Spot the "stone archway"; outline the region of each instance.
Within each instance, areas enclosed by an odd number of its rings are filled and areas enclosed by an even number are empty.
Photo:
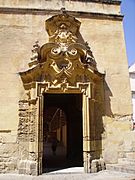
[[[24,173],[33,174],[42,174],[43,170],[42,168],[43,156],[43,131],[44,109],[44,94],[48,93],[51,94],[82,94],[82,123],[83,131],[82,129],[83,143],[83,164],[85,172],[91,172],[91,166],[90,164],[91,160],[99,156],[101,150],[96,151],[95,138],[96,140],[95,129],[96,128],[95,121],[95,115],[94,109],[97,108],[102,107],[102,97],[103,75],[97,71],[96,64],[95,60],[89,47],[87,43],[83,44],[79,43],[78,35],[80,24],[80,22],[73,17],[65,13],[63,14],[56,15],[50,18],[46,22],[46,29],[49,35],[49,42],[40,47],[37,43],[33,46],[31,62],[29,64],[29,69],[24,72],[19,72],[22,79],[26,93],[28,98],[26,99],[20,100],[20,115],[18,133],[18,141],[22,146],[24,138],[28,142],[26,147],[27,155],[24,160],[21,160],[19,164],[19,171]],[[99,122],[100,120],[100,110],[96,112]],[[28,114],[25,118],[22,116],[22,112],[26,112]],[[100,138],[97,143],[102,140]]]

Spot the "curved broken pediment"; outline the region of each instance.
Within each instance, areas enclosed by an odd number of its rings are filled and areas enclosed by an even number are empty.
[[[24,72],[20,72],[21,77],[24,83],[27,84],[33,82],[49,82],[52,86],[57,86],[62,83],[67,83],[72,86],[75,86],[79,82],[84,83],[92,81],[95,79],[99,79],[102,75],[97,71],[96,67],[96,63],[92,53],[87,43],[83,44],[79,43],[78,35],[79,29],[81,23],[73,17],[65,13],[61,13],[63,14],[56,15],[46,20],[46,29],[48,33],[49,37],[49,42],[40,47],[37,42],[33,47],[32,54],[31,62],[29,64],[29,69]]]

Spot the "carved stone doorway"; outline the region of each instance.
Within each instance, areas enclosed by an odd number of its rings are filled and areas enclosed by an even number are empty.
[[[43,152],[42,167],[43,173],[59,169],[70,167],[75,167],[77,166],[82,167],[83,165],[83,140],[82,119],[82,94],[55,94],[45,93],[44,95],[43,128]],[[53,151],[52,146],[52,145],[56,146],[57,145],[56,151]]]
[[[20,116],[19,139],[20,143],[23,143],[24,136],[29,141],[27,149],[28,153],[27,157],[28,161],[26,168],[27,172],[34,175],[42,174],[47,167],[46,140],[53,136],[65,145],[65,150],[64,157],[66,162],[65,164],[69,166],[83,166],[86,173],[91,172],[91,160],[99,157],[101,149],[98,144],[101,140],[101,132],[97,130],[96,124],[100,126],[102,118],[103,100],[103,95],[104,75],[97,71],[96,62],[88,44],[80,41],[79,29],[81,23],[73,17],[65,13],[64,13],[53,16],[46,21],[46,27],[49,37],[49,42],[44,44],[40,47],[37,42],[33,47],[31,61],[29,64],[29,69],[19,73],[23,82],[25,90],[25,96],[20,102],[23,104],[27,104],[26,109],[28,116],[25,121],[23,116],[24,109],[20,109]],[[22,167],[25,161],[21,160],[20,165]],[[60,166],[56,160],[56,169]],[[58,120],[60,115],[64,120]],[[22,130],[25,126],[29,129]],[[99,134],[99,138],[97,140],[97,134]],[[53,157],[51,161],[55,161]],[[22,170],[20,167],[20,173]]]

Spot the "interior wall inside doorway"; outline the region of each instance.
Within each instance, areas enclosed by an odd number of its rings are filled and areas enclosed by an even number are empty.
[[[47,93],[45,94],[44,95],[44,108],[43,129],[43,171],[47,171],[53,168],[55,169],[58,168],[78,166],[83,166],[83,150],[82,129],[82,94],[51,94]]]

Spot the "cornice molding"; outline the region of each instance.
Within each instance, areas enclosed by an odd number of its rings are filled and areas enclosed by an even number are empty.
[[[121,0],[85,0],[85,2],[89,2],[100,3],[109,4],[120,5],[121,4]],[[70,0],[73,1],[77,1],[84,2],[84,0]]]
[[[42,15],[55,15],[60,13],[60,10],[48,9],[43,9],[27,8],[14,8],[4,7],[0,7],[0,14],[25,14]],[[67,13],[73,16],[83,18],[92,18],[105,19],[116,20],[120,20],[120,22],[123,18],[123,15],[113,14],[109,13],[111,14],[99,13],[88,12],[80,11],[70,11],[66,10]]]

